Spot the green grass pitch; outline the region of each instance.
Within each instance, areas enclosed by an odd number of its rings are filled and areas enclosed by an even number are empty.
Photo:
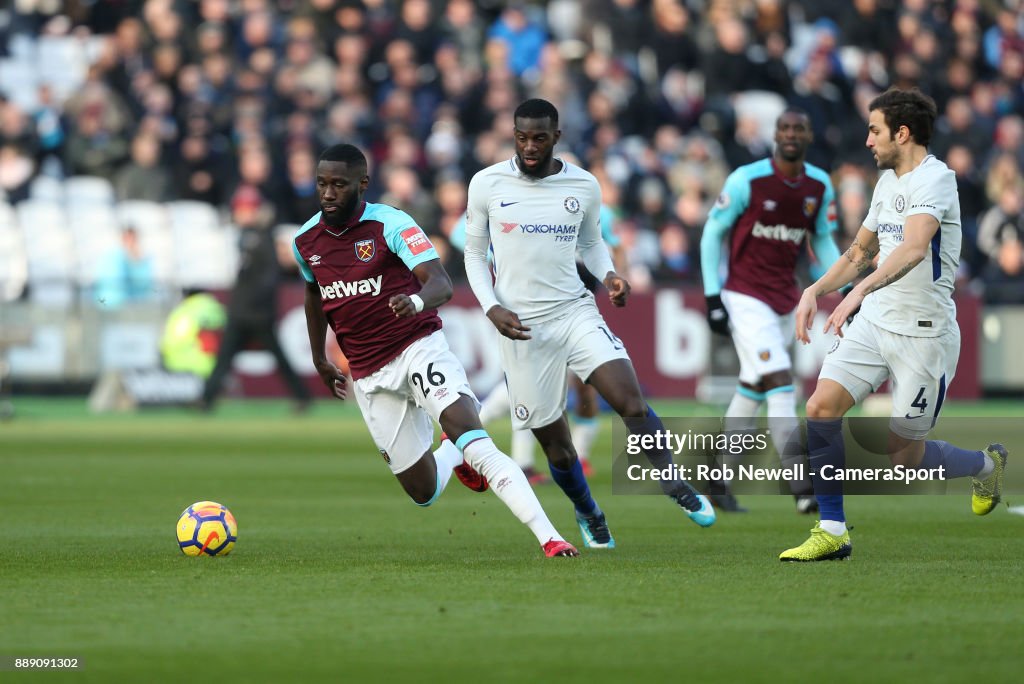
[[[89,416],[82,401],[18,400],[18,418],[0,425],[0,656],[76,656],[85,662],[74,681],[279,681],[558,682],[1021,681],[1024,599],[1021,587],[1024,519],[1001,507],[985,519],[971,515],[967,493],[935,497],[856,497],[847,503],[855,551],[851,562],[798,565],[778,563],[778,552],[802,541],[815,520],[796,515],[788,497],[747,497],[752,513],[721,517],[714,527],[702,531],[663,498],[610,494],[610,418],[604,417],[594,489],[620,546],[612,551],[585,551],[579,559],[545,559],[529,534],[491,493],[474,494],[454,481],[434,507],[421,511],[406,498],[373,447],[354,406],[321,402],[309,416],[291,417],[284,402],[228,402],[211,418],[171,409],[130,416]],[[178,552],[172,530],[181,509],[203,498],[227,504],[239,521],[239,542],[228,558],[189,558]],[[555,525],[574,543],[580,543],[570,504],[552,484],[536,488]],[[698,409],[689,403],[655,403],[664,417]],[[984,414],[990,407],[952,406],[947,415]],[[507,445],[507,429],[495,428],[498,444]],[[0,679],[21,681],[24,676],[0,671]],[[999,405],[1022,416],[1020,405]]]

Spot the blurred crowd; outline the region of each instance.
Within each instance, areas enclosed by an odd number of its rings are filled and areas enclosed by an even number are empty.
[[[254,190],[273,208],[276,224],[301,224],[318,210],[314,181],[315,159],[324,147],[344,140],[361,146],[372,160],[370,198],[406,209],[432,236],[453,276],[461,272],[461,259],[448,240],[465,209],[467,183],[475,171],[512,155],[512,110],[527,96],[549,99],[561,113],[561,150],[571,153],[601,181],[605,202],[615,213],[634,286],[698,281],[699,239],[706,213],[731,169],[771,154],[774,117],[789,103],[809,112],[816,138],[808,160],[831,172],[838,195],[841,250],[864,218],[877,172],[865,147],[867,102],[890,85],[918,86],[937,100],[940,116],[932,151],[956,170],[965,232],[962,283],[983,290],[988,301],[1024,301],[1024,1],[1012,0],[562,0],[530,3],[478,0],[17,0],[0,12],[0,59],[16,42],[57,37],[90,42],[90,63],[75,87],[62,93],[40,80],[29,105],[6,91],[0,103],[0,186],[11,204],[26,198],[37,175],[95,175],[111,180],[119,199],[200,200],[225,209]]]

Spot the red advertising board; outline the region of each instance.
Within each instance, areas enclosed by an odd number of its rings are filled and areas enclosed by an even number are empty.
[[[632,295],[626,308],[614,308],[599,296],[600,307],[610,327],[624,341],[647,395],[654,397],[693,397],[697,395],[698,383],[710,373],[712,355],[731,348],[731,341],[710,332],[705,321],[703,293],[697,288],[662,288],[652,292]],[[497,334],[480,309],[469,288],[458,288],[452,301],[441,309],[450,346],[466,367],[474,389],[484,395],[502,378],[494,342]],[[958,296],[956,300],[962,337],[962,349],[956,377],[949,390],[950,398],[971,399],[980,397],[978,344],[980,303],[971,296]],[[303,287],[290,286],[282,290],[279,302],[281,340],[287,354],[300,372],[308,376],[310,387],[327,394],[311,366],[303,312]],[[825,318],[838,298],[822,298],[811,344],[794,349],[794,368],[807,393],[812,390],[822,361],[832,341],[819,333]],[[251,354],[235,366],[242,380],[244,393],[249,396],[283,395],[284,387],[274,371],[272,359]]]

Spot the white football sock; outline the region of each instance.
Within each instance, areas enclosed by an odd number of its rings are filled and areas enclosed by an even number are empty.
[[[973,477],[979,480],[983,480],[991,475],[995,468],[995,461],[987,454],[985,453],[984,464],[981,470],[975,475]]]
[[[466,446],[463,452],[467,462],[488,480],[491,489],[522,523],[528,526],[542,546],[551,539],[563,540],[548,518],[521,469],[507,456],[497,449],[492,440],[488,437],[471,442]]]
[[[537,443],[537,441],[531,430],[527,429],[517,430],[513,429],[511,440],[511,458],[521,469],[534,468],[534,448]]]
[[[510,418],[510,402],[507,387],[504,382],[500,382],[488,395],[481,404],[479,415],[481,423],[485,425],[501,417]]]
[[[835,536],[839,536],[845,533],[847,529],[845,523],[841,521],[821,520],[820,525],[821,529]]]
[[[444,490],[453,472],[453,469],[463,462],[463,455],[453,443],[449,440],[445,439],[433,453],[436,465],[438,480],[438,494]]]
[[[762,401],[753,399],[737,391],[734,395],[726,411],[724,427],[728,432],[748,429],[754,426],[754,417],[758,414]]]
[[[725,434],[739,433],[753,428],[756,422],[755,418],[760,410],[761,401],[749,397],[736,391],[726,411],[723,426]],[[743,459],[734,455],[722,455],[723,465],[729,465],[734,471],[736,465]],[[729,479],[724,479],[727,484]]]
[[[795,391],[790,390],[770,393],[767,397],[767,419],[773,444],[778,454],[783,468],[790,468],[803,461],[806,457],[801,451],[800,445],[794,440],[798,424],[796,413]],[[809,474],[805,472],[805,479],[801,481],[789,482],[791,489],[795,493],[808,491],[811,486]]]
[[[589,459],[594,442],[599,434],[600,424],[597,418],[575,418],[571,431],[571,438],[580,460],[585,460]]]

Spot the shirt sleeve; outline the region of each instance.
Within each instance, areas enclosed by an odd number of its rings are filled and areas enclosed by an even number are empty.
[[[915,174],[911,177],[909,187],[908,208],[906,212],[907,217],[919,214],[925,214],[933,216],[940,224],[946,216],[958,201],[958,194],[955,179],[955,173],[950,169],[937,165],[939,169],[923,174]]]
[[[471,180],[468,190],[468,204],[466,216],[465,246],[464,251],[465,268],[469,284],[484,311],[488,311],[499,303],[494,292],[493,281],[487,258],[488,248],[490,244],[488,202],[487,193],[478,175]]]
[[[609,207],[602,203],[600,211],[600,221],[602,238],[608,246],[613,248],[617,247],[621,244],[621,240],[615,231],[614,225],[615,217],[614,211]]]
[[[816,261],[811,264],[809,269],[812,277],[816,280],[822,277],[840,256],[840,252],[831,232],[821,232],[814,235],[812,241],[812,245]]]
[[[822,202],[823,206],[818,213],[815,224],[815,235],[828,234],[834,232],[838,229],[837,217],[836,194],[831,181],[826,177],[824,182],[825,188],[823,195]]]
[[[293,254],[302,276],[306,282],[312,283],[316,282],[315,278],[310,268],[299,251],[295,239],[293,239],[292,244]]]
[[[587,204],[584,208],[584,216],[581,223],[577,247],[577,251],[585,266],[599,281],[603,281],[609,272],[615,271],[607,246],[602,238],[600,220],[601,204],[600,189],[595,179],[592,184],[592,188]]]
[[[750,182],[742,168],[735,171],[729,175],[714,205],[709,213],[709,219],[713,219],[728,228],[732,226],[749,205],[750,195]]]
[[[406,266],[411,270],[420,264],[435,259],[440,259],[438,254],[427,236],[409,215],[397,210],[393,225],[385,228],[384,235],[388,248],[401,259]]]

